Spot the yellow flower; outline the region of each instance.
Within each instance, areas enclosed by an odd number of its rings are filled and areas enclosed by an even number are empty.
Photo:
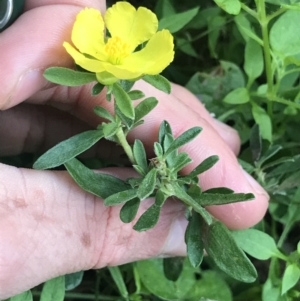
[[[136,79],[146,74],[151,75],[159,74],[170,64],[174,56],[174,49],[173,38],[168,30],[157,31],[158,27],[158,21],[156,15],[144,7],[140,7],[136,10],[132,5],[127,2],[118,2],[107,10],[103,20],[101,14],[98,10],[90,8],[86,8],[78,14],[72,30],[72,41],[75,47],[65,41],[63,45],[67,51],[75,60],[76,64],[89,71],[95,72],[99,81],[105,84],[112,83],[120,79],[127,80]],[[110,36],[105,38],[105,27],[109,30]],[[147,42],[144,48],[137,50],[137,46]]]

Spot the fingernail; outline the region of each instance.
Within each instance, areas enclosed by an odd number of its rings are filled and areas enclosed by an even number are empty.
[[[257,194],[262,194],[268,196],[268,195],[264,188],[250,175],[243,169],[242,170],[242,171],[245,177],[250,185]]]
[[[43,70],[39,69],[32,69],[34,70],[29,70],[23,73],[20,77],[7,102],[3,109],[6,109],[16,105],[25,100],[46,86],[48,82],[43,76]]]
[[[186,246],[184,240],[185,232],[187,225],[187,221],[184,217],[184,216],[176,219],[175,219],[170,228],[170,230],[164,246],[163,246],[161,254],[163,256],[185,256],[186,254]]]

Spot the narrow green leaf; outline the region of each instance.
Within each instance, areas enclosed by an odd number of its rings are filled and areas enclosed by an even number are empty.
[[[229,193],[224,194],[214,193],[202,193],[202,194],[197,197],[198,196],[193,196],[195,201],[196,201],[202,206],[220,205],[238,202],[253,200],[256,197],[251,193],[245,193],[247,194],[241,193],[235,193],[227,194]]]
[[[191,21],[197,14],[199,10],[199,6],[189,10],[184,11],[184,12],[171,15],[162,18],[159,22],[159,30],[166,29],[168,29],[171,33],[175,33],[181,29]]]
[[[164,77],[161,75],[144,75],[142,79],[157,89],[169,94],[171,93],[171,85],[169,81]]]
[[[79,286],[81,284],[83,277],[84,273],[83,271],[79,271],[74,273],[65,275],[65,290],[67,291],[72,290]]]
[[[181,274],[183,269],[183,264],[184,258],[182,257],[172,257],[170,258],[163,258],[163,266],[164,274],[168,280],[173,281],[173,282],[177,281]]]
[[[128,293],[123,277],[119,267],[117,266],[113,266],[115,267],[108,267],[108,269],[121,295],[124,299],[128,300]]]
[[[34,169],[48,169],[53,168],[59,166],[64,163],[82,153],[91,147],[100,140],[103,136],[102,130],[91,130],[79,134],[72,137],[58,144],[49,150],[40,157],[36,161],[33,166]]]
[[[270,117],[264,109],[265,108],[263,108],[259,106],[254,103],[252,103],[252,113],[255,121],[259,126],[260,132],[262,137],[270,142],[272,142],[272,122]]]
[[[238,15],[240,12],[241,8],[241,4],[239,0],[214,0],[215,3],[221,8],[229,14],[236,15]]]
[[[84,190],[91,193],[104,199],[113,194],[122,191],[128,190],[131,187],[123,181],[119,179],[108,174],[102,173],[96,173],[85,166],[79,161],[75,158],[65,163],[65,166],[68,171],[77,184]]]
[[[162,207],[166,200],[168,196],[160,190],[159,189],[156,193],[155,198],[155,204],[160,207]]]
[[[250,101],[250,96],[248,90],[244,87],[239,87],[241,88],[237,88],[229,93],[230,94],[227,94],[223,101],[226,103],[231,104],[242,104],[246,103]]]
[[[207,253],[213,260],[218,267],[227,274],[236,280],[249,283],[255,281],[257,274],[255,268],[251,262],[240,248],[236,243],[228,229],[219,221],[215,221],[210,225],[205,224],[207,223],[203,223],[203,233],[202,237],[205,249]]]
[[[12,297],[7,301],[33,301],[33,297],[31,292],[30,290],[25,292],[24,292],[13,297]]]
[[[187,253],[189,260],[191,264],[194,268],[198,267],[201,263],[203,259],[204,253],[204,246],[201,237],[201,227],[202,221],[201,217],[198,213],[194,211],[189,222],[188,227],[187,227],[185,236],[187,248]]]
[[[267,151],[262,155],[259,161],[260,164],[262,164],[279,152],[283,147],[280,145],[271,145]]]
[[[112,194],[106,198],[105,198],[104,202],[105,206],[113,206],[118,205],[122,203],[124,203],[133,199],[137,196],[137,190],[135,189],[128,189],[130,190],[121,191],[114,194]]]
[[[264,67],[264,63],[262,47],[254,40],[253,39],[249,39],[246,43],[245,51],[244,68],[245,71],[248,76],[250,81],[253,81],[261,75],[263,71]]]
[[[256,124],[252,127],[250,135],[250,149],[252,154],[252,158],[254,162],[258,161],[260,158],[262,150],[262,138],[260,132],[260,127]]]
[[[209,194],[207,193],[218,194],[230,194],[234,193],[234,191],[226,187],[218,187],[216,188],[212,188],[204,191],[204,193]]]
[[[114,121],[114,117],[104,108],[100,106],[96,106],[95,108],[94,106],[94,113],[99,116],[99,117],[104,118],[110,121]]]
[[[290,264],[292,265],[288,265],[284,272],[283,278],[282,281],[282,288],[281,293],[282,295],[286,293],[289,290],[296,285],[300,278],[300,271],[299,267],[295,264]]]
[[[180,153],[176,156],[172,165],[173,166],[169,166],[172,170],[173,173],[176,173],[180,171],[184,167],[190,163],[192,162],[192,160],[188,155],[187,153],[183,152],[181,153]]]
[[[146,153],[143,143],[140,140],[136,139],[133,146],[133,152],[136,163],[142,168],[144,174],[146,174],[148,169],[148,165]]]
[[[239,246],[247,253],[253,257],[262,260],[266,260],[274,256],[279,252],[277,248],[276,244],[273,238],[266,233],[255,229],[245,229],[247,230],[232,231],[232,235]]]
[[[148,208],[141,216],[137,222],[134,226],[133,229],[139,232],[145,231],[150,229],[154,227],[157,223],[159,219],[161,207],[160,207],[155,204],[154,204]]]
[[[176,149],[168,154],[166,158],[166,163],[167,161],[168,166],[173,166],[177,156],[178,156],[178,150]],[[173,135],[167,133],[164,138],[163,147],[163,148],[165,152],[170,146],[173,143],[174,139]]]
[[[92,95],[95,96],[101,93],[105,86],[100,83],[97,83],[97,84],[93,86],[92,91]]]
[[[123,80],[122,81],[121,79],[120,84],[122,88],[125,92],[129,92],[134,85],[135,83],[135,81]]]
[[[120,211],[120,218],[124,223],[128,223],[132,222],[134,218],[135,218],[140,205],[140,200],[137,198],[135,198],[129,201],[124,204]]]
[[[200,164],[187,176],[191,178],[195,177],[211,168],[212,167],[218,162],[219,158],[218,156],[214,155],[207,158],[200,163]]]
[[[46,69],[44,73],[44,77],[49,81],[58,84],[66,86],[71,86],[71,87],[84,85],[86,84],[97,80],[95,73],[93,73],[77,71],[67,68],[61,67],[51,67],[47,69]]]
[[[129,92],[128,93],[128,94],[132,101],[133,100],[137,100],[141,98],[145,97],[145,95],[142,91],[138,90],[133,90]]]
[[[172,136],[173,136],[172,131],[170,124],[166,121],[163,121],[160,126],[159,131],[159,137],[158,142],[162,145],[164,145],[164,140],[166,135],[168,134]]]
[[[164,156],[167,157],[171,152],[176,150],[180,147],[186,144],[195,138],[201,132],[202,128],[198,127],[194,127],[186,131],[174,140],[165,152]]]
[[[114,85],[113,83],[113,93],[115,100],[117,106],[122,113],[123,114],[128,118],[134,120],[135,116],[135,114],[131,98],[129,96],[123,89],[119,83],[115,83]]]
[[[120,124],[116,122],[112,122],[108,123],[103,123],[102,126],[103,132],[105,139],[108,139],[114,136],[120,127]]]
[[[142,200],[146,198],[152,194],[156,186],[156,183],[157,169],[153,168],[154,169],[150,170],[143,180],[137,191],[137,196]]]
[[[163,156],[163,149],[160,143],[156,142],[154,144],[154,152],[157,157],[160,158]]]
[[[60,277],[55,278],[48,281],[44,284],[40,298],[40,301],[62,301],[64,300],[65,292],[65,280],[64,276],[60,276]]]
[[[150,97],[145,99],[136,106],[135,111],[135,122],[139,121],[141,119],[154,109],[158,103],[158,100],[154,97]]]
[[[194,210],[200,214],[207,224],[211,224],[212,223],[212,219],[211,215],[188,194],[177,184],[175,183],[172,185],[173,191],[168,192],[171,193],[169,194],[176,197],[182,201],[188,206],[191,206]]]
[[[115,103],[115,113],[125,125],[126,125],[127,129],[132,129],[132,128],[134,124],[134,119],[129,118],[125,116],[118,106]]]

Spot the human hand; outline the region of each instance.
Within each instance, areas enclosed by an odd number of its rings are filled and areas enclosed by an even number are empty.
[[[81,190],[65,171],[37,171],[0,165],[0,300],[9,297],[56,276],[81,270],[121,264],[127,262],[160,255],[185,255],[185,247],[183,236],[186,224],[183,205],[171,199],[163,210],[159,224],[153,229],[143,233],[138,233],[132,230],[132,224],[123,224],[119,219],[119,207],[105,207],[100,199]],[[70,32],[75,16],[81,8],[75,0],[64,1],[65,5],[61,5],[61,1],[47,0],[31,0],[26,2],[26,12],[9,28],[0,35],[0,52],[2,60],[0,72],[1,85],[0,98],[0,135],[1,139],[0,156],[17,154],[24,152],[39,152],[76,133],[95,126],[101,122],[91,111],[95,105],[107,105],[102,94],[97,97],[90,96],[90,87],[70,88],[49,85],[42,77],[43,70],[47,67],[55,65],[70,66],[72,62],[61,45],[63,41],[69,40]],[[150,150],[157,137],[158,127],[162,120],[167,120],[171,125],[175,136],[194,126],[202,126],[203,132],[194,140],[183,148],[195,161],[184,170],[188,172],[209,155],[218,155],[221,159],[215,166],[200,177],[201,185],[204,190],[212,187],[223,186],[231,188],[237,192],[253,192],[257,198],[253,201],[219,206],[214,206],[209,209],[212,214],[231,228],[241,228],[248,227],[258,222],[266,211],[268,198],[263,189],[243,172],[235,157],[239,150],[239,138],[235,131],[213,119],[196,98],[183,88],[173,85],[172,94],[167,95],[155,90],[145,83],[136,83],[149,96],[156,96],[161,101],[156,109],[146,117],[145,123],[131,133],[129,139],[141,139]],[[105,144],[94,150],[96,156],[117,156],[115,145]],[[105,170],[116,176],[126,178],[134,174],[132,170],[120,168],[111,168]],[[104,9],[104,4],[97,1],[81,1],[80,5]],[[40,106],[46,104],[51,106]]]

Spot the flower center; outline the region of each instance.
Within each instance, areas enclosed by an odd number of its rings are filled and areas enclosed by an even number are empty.
[[[125,57],[129,56],[131,52],[130,49],[129,45],[123,41],[122,40],[121,38],[117,37],[112,37],[110,38],[109,38],[105,46],[105,50],[108,55],[109,59],[108,58],[109,62],[115,65],[120,65]]]

